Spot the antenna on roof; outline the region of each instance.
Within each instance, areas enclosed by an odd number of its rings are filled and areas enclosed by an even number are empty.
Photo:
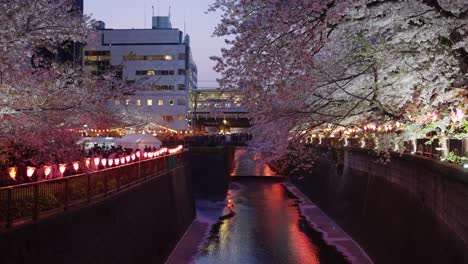
[[[171,6],[169,6],[169,19],[171,16]]]
[[[152,5],[152,15],[154,18],[154,5]]]
[[[144,27],[146,30],[146,2],[144,5]]]

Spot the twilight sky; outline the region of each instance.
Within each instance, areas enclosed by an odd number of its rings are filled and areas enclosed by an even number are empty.
[[[220,76],[212,69],[214,64],[208,57],[220,54],[220,50],[224,43],[222,39],[216,38],[212,38],[211,35],[219,19],[218,15],[213,13],[204,14],[213,0],[108,0],[84,0],[84,13],[90,15],[95,19],[104,21],[107,28],[144,28],[146,23],[146,28],[151,28],[152,5],[155,10],[155,15],[158,15],[158,9],[161,16],[167,16],[169,11],[169,6],[171,6],[171,20],[173,27],[183,30],[184,26],[184,15],[186,22],[186,31],[190,36],[194,59],[198,67],[198,85],[200,88],[207,87],[216,87],[219,85],[214,81]]]

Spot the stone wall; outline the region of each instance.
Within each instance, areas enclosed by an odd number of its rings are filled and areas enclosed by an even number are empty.
[[[313,200],[363,246],[376,263],[468,263],[468,174],[460,169],[449,164],[410,155],[394,155],[388,164],[379,163],[373,153],[363,150],[350,150],[343,152],[333,150],[324,152],[318,160],[313,172],[301,181],[295,181],[296,185]]]
[[[163,263],[183,234],[193,221],[195,217],[194,201],[192,195],[190,169],[189,165],[183,165],[167,173],[119,194],[110,197],[102,201],[80,208],[67,211],[59,215],[43,219],[38,222],[12,229],[0,234],[0,263],[5,264],[28,263],[45,263],[49,264],[74,263]]]

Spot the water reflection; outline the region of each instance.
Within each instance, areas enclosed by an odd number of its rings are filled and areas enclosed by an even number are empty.
[[[298,212],[297,200],[288,193],[280,183],[247,182],[231,184],[227,199],[231,199],[233,205],[231,210],[235,213],[233,216],[220,221],[212,227],[210,236],[202,246],[201,251],[195,262],[200,263],[325,263],[347,263],[342,256],[333,249],[325,245],[320,239],[320,235],[314,231],[310,229]]]
[[[271,167],[267,165],[262,163],[261,160],[260,154],[256,153],[252,153],[248,152],[246,148],[237,148],[235,154],[235,166],[231,175],[236,176],[273,176],[277,175]]]

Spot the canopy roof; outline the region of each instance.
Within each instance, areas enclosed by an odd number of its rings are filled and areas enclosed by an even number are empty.
[[[116,140],[115,144],[120,145],[124,148],[139,149],[143,149],[146,147],[144,146],[160,148],[161,144],[162,144],[160,140],[159,140],[155,137],[149,134],[128,134],[123,137]]]

